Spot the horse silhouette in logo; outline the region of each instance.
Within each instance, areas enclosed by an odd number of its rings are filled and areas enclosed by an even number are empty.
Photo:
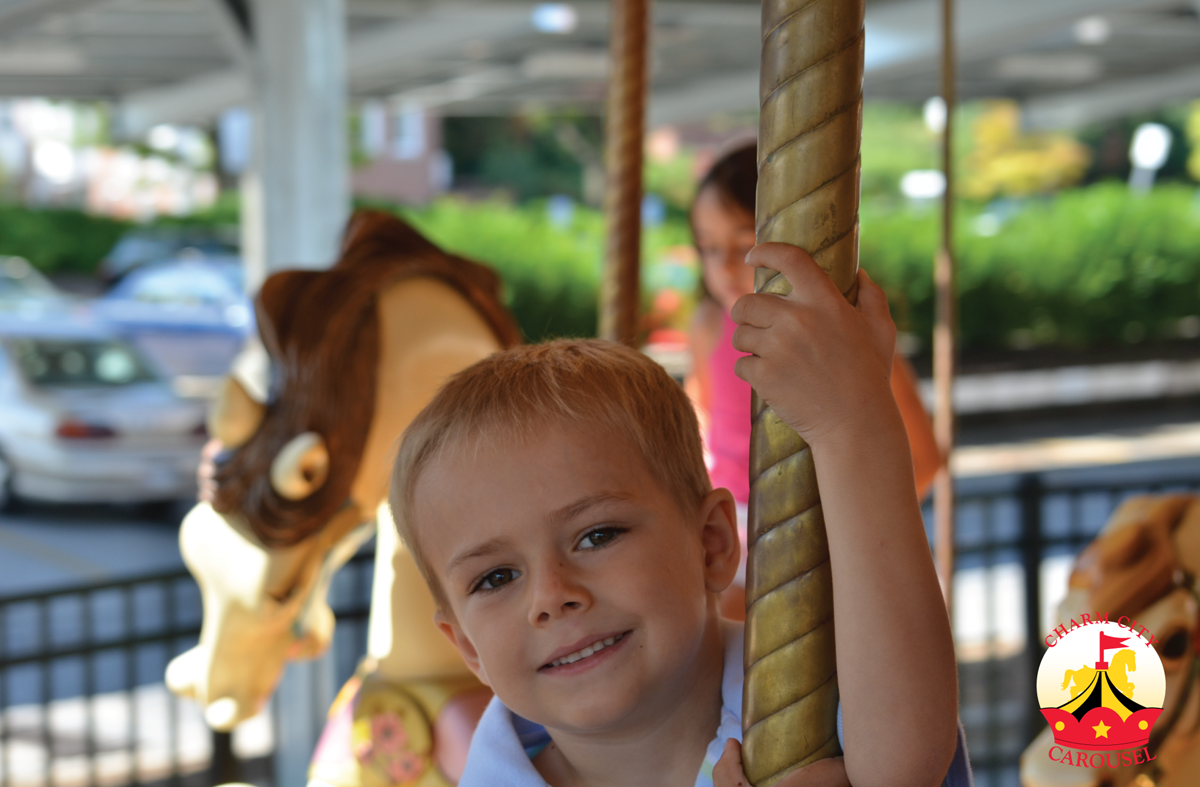
[[[1133,698],[1134,684],[1128,680],[1128,673],[1136,671],[1136,657],[1133,650],[1126,649],[1118,652],[1112,659],[1109,671],[1109,678],[1116,689],[1129,698]],[[1069,686],[1072,700],[1090,686],[1095,677],[1096,670],[1085,665],[1076,670],[1066,669],[1061,687],[1065,691]]]

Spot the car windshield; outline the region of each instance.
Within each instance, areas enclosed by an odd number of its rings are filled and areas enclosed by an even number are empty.
[[[22,373],[30,383],[37,386],[118,386],[154,380],[155,376],[129,345],[115,341],[20,339],[9,342]]]
[[[114,291],[117,296],[143,302],[168,304],[217,305],[239,301],[241,295],[231,280],[219,271],[199,266],[173,267],[136,272]]]

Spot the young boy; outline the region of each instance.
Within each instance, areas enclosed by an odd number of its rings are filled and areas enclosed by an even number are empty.
[[[391,502],[395,519],[438,603],[437,624],[496,697],[479,723],[461,786],[746,785],[740,761],[741,629],[718,618],[718,597],[737,572],[739,551],[733,497],[708,483],[695,416],[685,394],[661,369],[637,352],[609,343],[578,341],[519,348],[494,355],[454,377],[407,429],[396,461]],[[750,253],[747,263],[777,269],[795,286],[789,297],[760,294],[743,297],[734,309],[736,348],[754,354],[738,362],[737,371],[813,447],[831,555],[844,756],[795,771],[779,783],[782,787],[853,784],[858,787],[971,783],[957,726],[957,686],[951,635],[916,498],[909,447],[889,385],[895,334],[882,290],[860,273],[858,306],[850,305],[806,253],[784,244],[763,244]]]

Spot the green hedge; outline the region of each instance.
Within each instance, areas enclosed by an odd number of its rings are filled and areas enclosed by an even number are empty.
[[[597,211],[577,206],[568,224],[557,226],[551,221],[544,201],[533,201],[519,207],[501,201],[473,203],[445,197],[422,209],[404,209],[399,211],[434,242],[447,249],[490,265],[504,278],[510,308],[530,341],[553,337],[594,336],[597,328],[599,280],[605,242],[602,217]],[[690,243],[690,229],[679,220],[645,231],[643,238],[643,260],[655,260],[667,246]]]
[[[1042,344],[1101,347],[1177,336],[1182,319],[1200,314],[1200,199],[1194,189],[1179,185],[1162,186],[1145,195],[1132,194],[1124,184],[1104,183],[1009,207],[1014,212],[992,237],[980,235],[982,207],[965,205],[960,209],[955,242],[959,268],[960,322],[963,347],[973,349]],[[931,266],[938,229],[936,210],[889,209],[868,203],[863,205],[861,264],[888,290],[899,325],[927,341],[934,317]]]
[[[963,347],[973,349],[1050,344],[1071,347],[1105,347],[1200,332],[1200,217],[1200,194],[1182,185],[1163,185],[1144,195],[1133,194],[1119,182],[1060,192],[1056,197],[988,208],[967,204],[960,206],[956,237]],[[578,206],[564,227],[551,223],[545,202],[534,201],[518,207],[500,201],[472,203],[445,197],[424,208],[399,210],[439,245],[494,266],[505,279],[510,303],[529,339],[595,333],[600,263],[604,247],[603,224],[598,212]],[[888,292],[898,324],[927,343],[931,332],[933,309],[931,264],[939,228],[936,207],[916,208],[894,200],[872,199],[862,205],[862,264]],[[0,254],[21,254],[46,273],[92,271],[128,224],[69,211],[39,211],[0,206]],[[666,248],[691,243],[688,227],[678,216],[644,234],[645,282],[672,280],[677,288],[689,291],[694,280],[662,262]],[[978,229],[998,220],[998,232],[986,237]]]
[[[57,209],[35,210],[21,207],[0,205],[0,255],[23,256],[42,272],[54,274],[66,273],[85,274],[92,273],[121,235],[132,226],[125,222],[86,214],[78,211]]]

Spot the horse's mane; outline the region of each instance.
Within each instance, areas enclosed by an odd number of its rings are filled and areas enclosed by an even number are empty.
[[[401,279],[420,276],[436,277],[458,290],[483,316],[503,346],[518,344],[520,332],[499,299],[500,280],[491,270],[468,260],[442,251],[405,222],[380,211],[358,211],[347,226],[338,262],[326,271],[290,270],[274,274],[265,281],[255,303],[260,336],[272,362],[272,388],[265,416],[254,436],[217,467],[213,507],[221,513],[238,513],[265,546],[290,546],[319,530],[348,499],[374,415],[380,335],[376,303],[380,292]],[[294,502],[276,494],[270,483],[270,466],[280,449],[294,437],[309,430],[323,436],[331,458],[327,481],[309,497]]]

